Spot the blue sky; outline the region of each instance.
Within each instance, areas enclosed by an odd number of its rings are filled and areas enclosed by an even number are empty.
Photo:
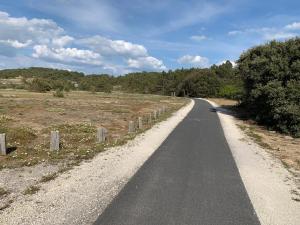
[[[39,0],[0,0],[0,69],[36,66],[40,66],[82,71],[86,73],[107,73],[117,75],[137,71],[159,71],[179,68],[200,67],[207,67],[213,64],[218,64],[225,60],[236,61],[242,52],[253,46],[273,40],[283,40],[298,36],[300,32],[300,1],[294,0],[264,0],[216,0],[212,1],[194,0],[177,1],[172,0]]]

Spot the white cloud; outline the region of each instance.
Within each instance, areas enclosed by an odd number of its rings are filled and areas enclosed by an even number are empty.
[[[194,35],[189,38],[192,40],[197,41],[201,41],[206,39],[208,38],[204,35]]]
[[[267,40],[279,40],[292,38],[297,36],[297,34],[288,32],[278,31],[280,32],[271,32],[263,34],[264,39]]]
[[[204,67],[208,67],[209,66],[209,62],[208,58],[197,55],[195,56],[189,55],[185,55],[183,56],[177,60],[178,63],[183,64],[188,64],[194,66]]]
[[[74,40],[74,38],[67,35],[59,37],[53,39],[52,41],[53,45],[60,47],[64,47],[66,45],[70,43]]]
[[[106,55],[110,56],[117,55],[121,55],[127,57],[137,57],[146,56],[148,55],[147,50],[144,46],[136,44],[122,40],[112,40],[98,35],[96,36],[95,36],[79,40],[78,43],[79,43],[83,44],[92,49],[93,49],[102,55]]]
[[[289,30],[300,30],[300,22],[294,22],[294,23],[286,25],[285,28]]]
[[[33,57],[37,58],[53,60],[54,61],[58,61],[64,63],[78,63],[94,65],[102,65],[100,54],[93,52],[89,50],[83,50],[75,48],[50,48],[45,45],[35,45],[34,48],[35,52],[33,53]]]
[[[296,28],[298,25],[299,24],[294,23],[295,24],[291,24],[284,27],[270,27],[254,28],[250,28],[242,30],[237,30],[229,31],[228,34],[230,36],[245,35],[249,36],[250,35],[255,35],[259,37],[264,40],[270,41],[271,40],[283,40],[295,37],[297,36],[297,33],[293,33],[287,30],[292,30],[292,26],[294,31]],[[300,26],[300,22],[299,25]]]
[[[11,17],[8,13],[0,11],[0,40],[12,40],[17,41],[21,43],[25,43],[30,40],[36,43],[48,43],[51,38],[56,37],[62,34],[65,31],[54,22],[55,21],[44,19],[38,19],[34,18],[32,19],[28,19],[24,17],[17,18]]]
[[[242,31],[234,30],[233,31],[229,31],[228,34],[230,36],[231,36],[243,33]]]
[[[32,40],[27,40],[27,41],[23,43],[18,41],[19,40],[12,40],[8,39],[10,40],[0,40],[0,44],[3,44],[8,45],[14,48],[23,48],[29,46],[32,42]]]
[[[149,56],[145,57],[141,57],[136,59],[129,58],[127,61],[128,65],[129,68],[140,69],[152,69],[157,70],[159,71],[168,69],[166,67],[161,60],[159,60],[156,58]]]
[[[119,31],[122,27],[119,16],[121,12],[108,0],[60,0],[42,1],[36,0],[35,3],[34,8],[46,13],[54,15],[65,19],[72,23],[76,26],[80,26],[81,29],[88,29],[108,31]]]
[[[12,61],[19,55],[27,56],[26,60],[31,57],[30,63],[35,61],[39,64],[44,61],[46,66],[53,65],[79,67],[83,70],[89,70],[89,67],[97,67],[99,71],[112,71],[112,73],[136,70],[162,70],[167,69],[161,60],[149,55],[147,49],[142,45],[133,43],[123,40],[114,40],[100,36],[94,36],[78,39],[67,34],[64,29],[58,26],[54,21],[45,19],[29,19],[24,17],[18,18],[13,17],[6,13],[0,11],[0,56],[7,57],[11,57]],[[27,49],[22,51],[19,49]]]

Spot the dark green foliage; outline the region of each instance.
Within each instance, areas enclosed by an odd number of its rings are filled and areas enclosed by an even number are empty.
[[[179,95],[183,96],[198,97],[216,97],[218,94],[220,89],[220,85],[221,85],[220,81],[213,71],[212,71],[208,69],[204,69],[203,70],[199,70],[199,71],[195,70],[190,74],[186,77],[179,87],[179,91],[180,89]]]
[[[265,45],[256,47],[248,51],[241,56],[238,62],[239,66],[239,72],[244,80],[245,92],[243,99],[243,104],[257,121],[265,124],[270,127],[285,133],[289,133],[296,136],[300,136],[300,39],[298,38],[283,42],[273,41]]]
[[[106,75],[89,75],[80,79],[78,83],[78,89],[87,91],[98,92],[104,92],[109,93],[112,91],[113,87],[113,82],[114,78],[112,76]]]
[[[27,78],[31,78],[35,77],[49,79],[54,79],[69,80],[76,81],[85,75],[82,73],[71,71],[55,69],[46,68],[34,67],[30,67],[32,68],[20,69],[11,69],[1,70],[0,73],[0,79],[6,79],[20,77]]]

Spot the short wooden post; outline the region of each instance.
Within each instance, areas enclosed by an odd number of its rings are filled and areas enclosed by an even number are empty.
[[[129,121],[128,132],[130,133],[134,133],[135,131],[134,121]]]
[[[6,135],[4,134],[0,134],[0,151],[1,155],[5,155],[7,154],[6,149]]]
[[[97,141],[98,143],[102,143],[102,142],[106,141],[107,135],[108,132],[106,128],[102,127],[98,128],[97,129]]]
[[[138,127],[139,129],[143,129],[143,121],[142,117],[138,117]]]
[[[50,147],[51,152],[52,151],[55,150],[59,150],[59,131],[51,131]]]

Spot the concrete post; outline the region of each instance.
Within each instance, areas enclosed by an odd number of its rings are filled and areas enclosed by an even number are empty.
[[[139,129],[143,129],[143,121],[142,117],[138,117],[138,127]]]
[[[155,121],[157,118],[157,111],[155,109],[153,112],[153,117]]]
[[[7,154],[6,149],[6,135],[4,134],[0,134],[0,153],[1,155],[5,155]]]
[[[150,112],[149,117],[148,123],[151,124],[152,122],[152,114]]]
[[[134,133],[135,131],[134,121],[129,121],[128,132],[130,133]]]
[[[51,131],[50,147],[51,152],[52,151],[57,150],[59,150],[59,131]]]
[[[108,132],[106,128],[102,127],[98,128],[97,129],[97,143],[101,143],[105,141],[106,141],[107,135]]]

